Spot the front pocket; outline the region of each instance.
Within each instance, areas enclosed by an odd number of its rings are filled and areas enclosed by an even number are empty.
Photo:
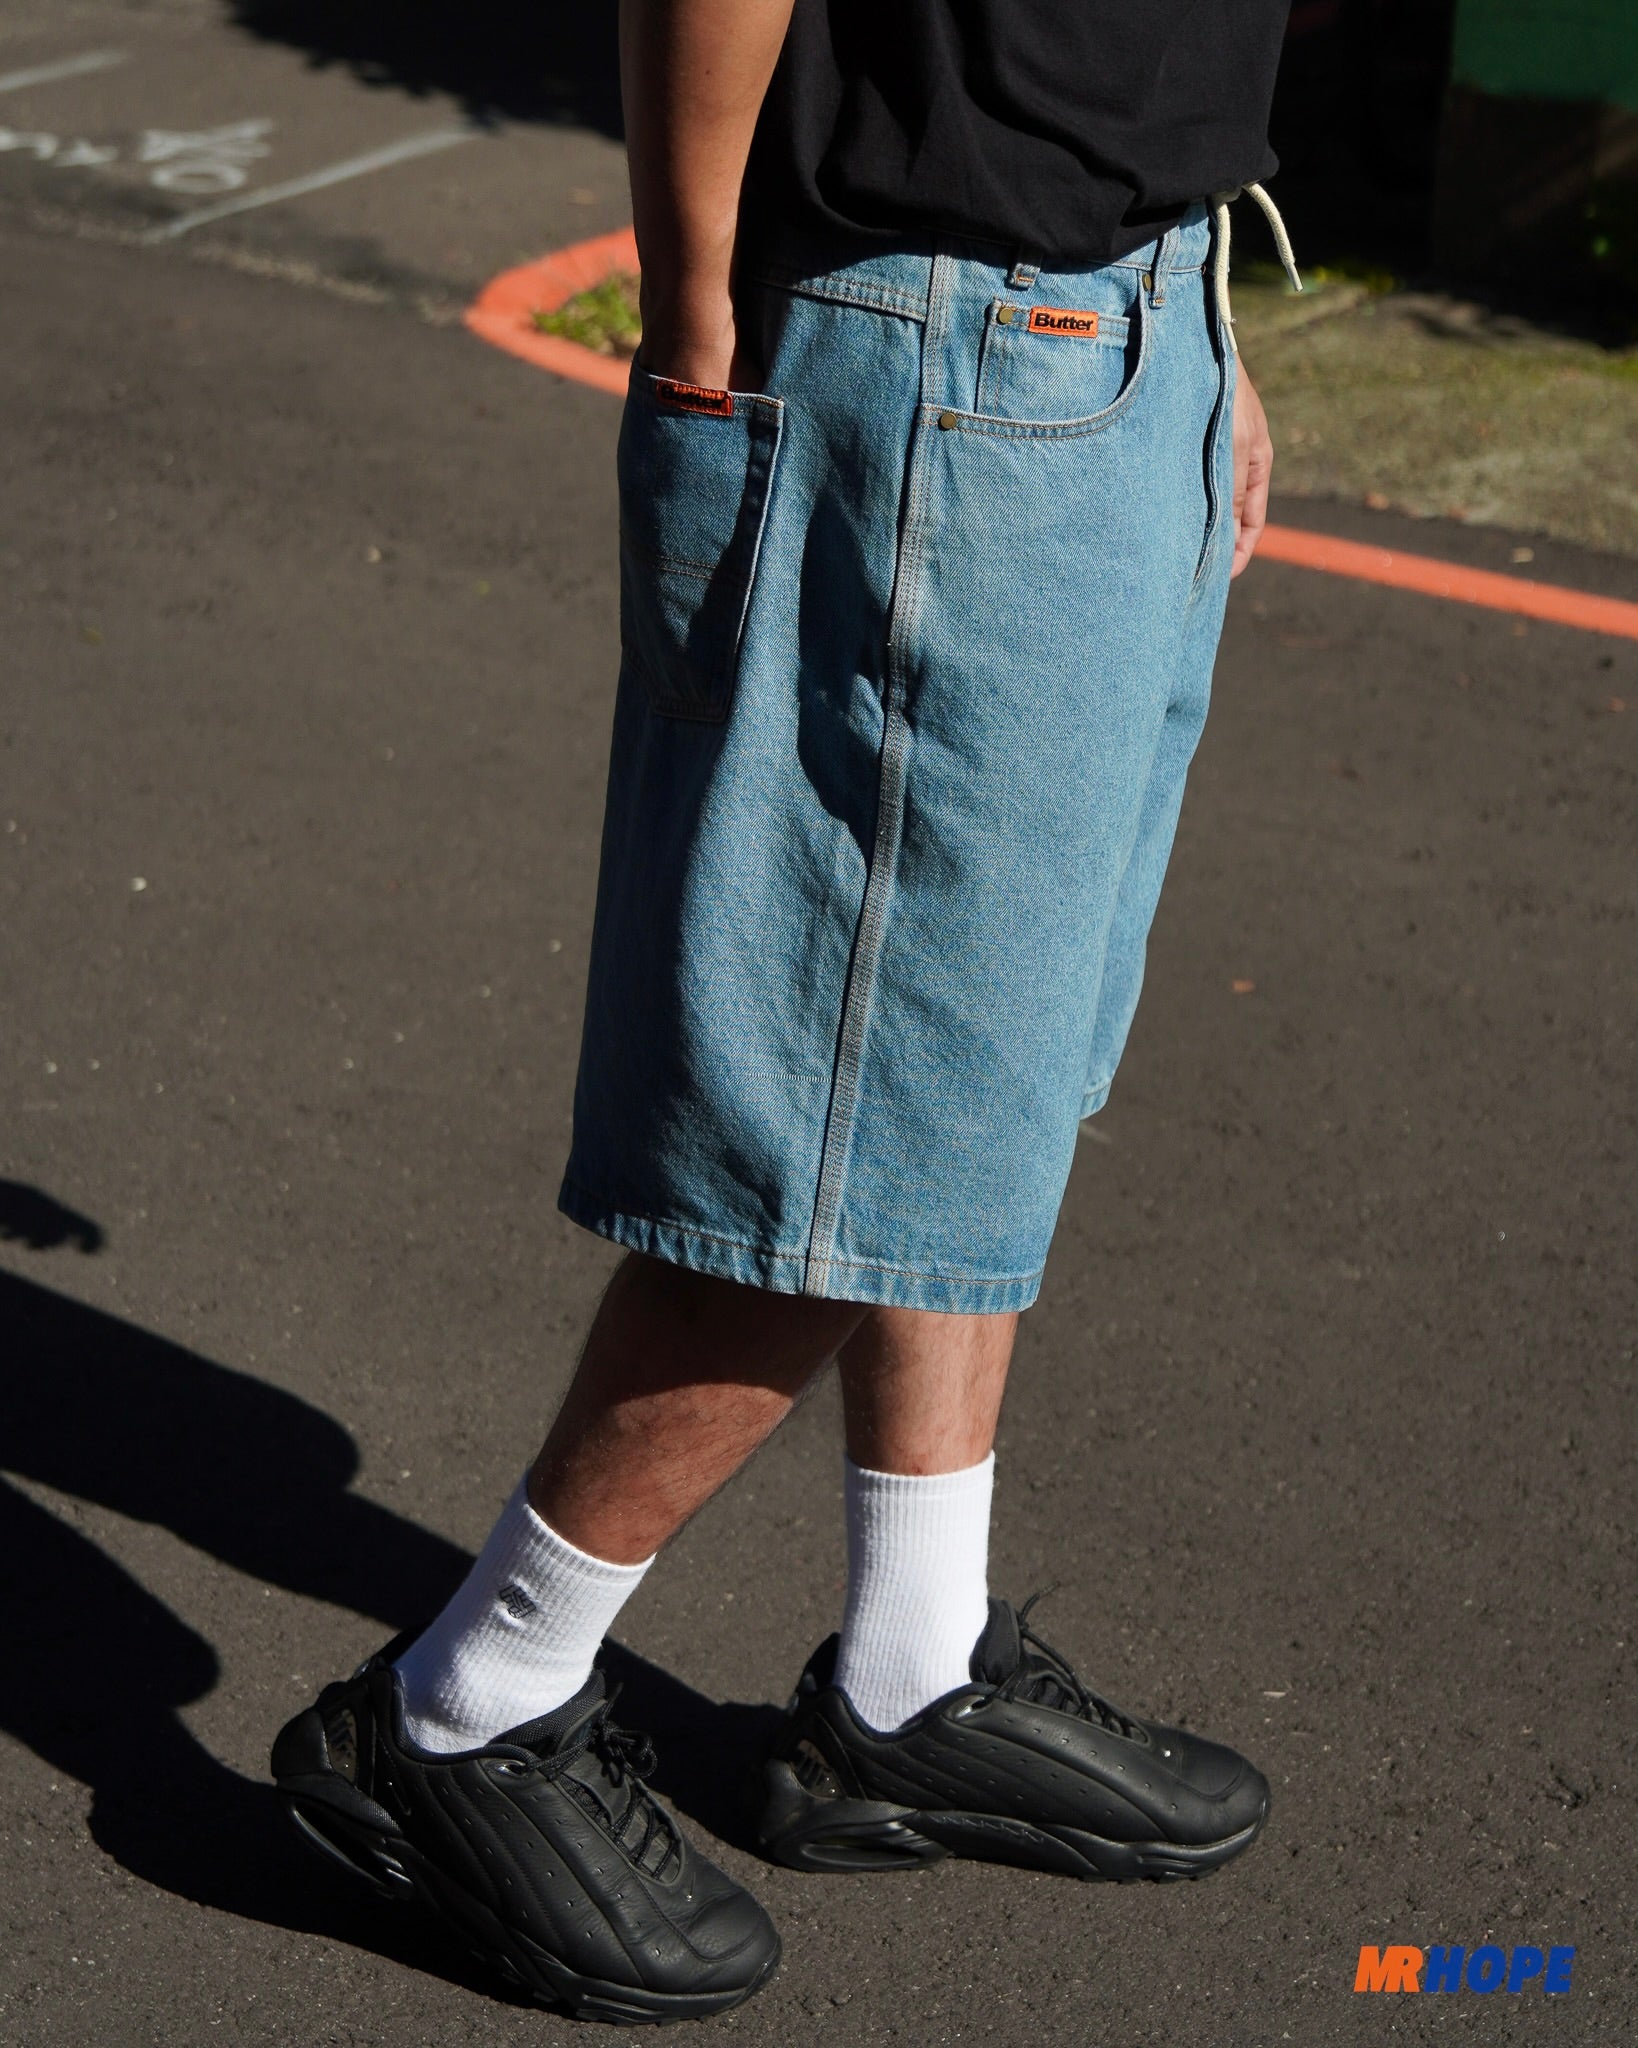
[[[670,716],[718,722],[727,716],[755,575],[783,425],[783,403],[764,394],[710,393],[654,376],[637,364],[633,370],[619,441],[622,653],[639,675],[656,710]]]
[[[988,309],[981,343],[974,411],[982,417],[1033,426],[1084,427],[1117,407],[1136,383],[1145,341],[1141,294],[1134,292],[1128,314],[996,300]]]

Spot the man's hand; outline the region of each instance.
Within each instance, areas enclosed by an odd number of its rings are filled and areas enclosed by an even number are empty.
[[[1273,448],[1262,402],[1242,365],[1237,376],[1233,418],[1233,447],[1234,469],[1233,510],[1235,529],[1235,546],[1231,575],[1238,576],[1250,561],[1265,527],[1273,457]]]
[[[690,300],[650,289],[645,272],[641,298],[642,333],[641,352],[643,365],[657,375],[710,389],[745,389],[743,369],[736,364],[737,333],[732,302],[727,288],[714,279],[702,291],[697,285]]]

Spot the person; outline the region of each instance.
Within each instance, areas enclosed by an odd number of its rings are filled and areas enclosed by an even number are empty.
[[[986,1584],[994,1435],[1018,1318],[1035,1297],[1081,1120],[1103,1105],[1127,1034],[1227,598],[1263,527],[1272,453],[1261,407],[1236,358],[1227,288],[1228,199],[1271,171],[1266,129],[1286,0],[624,0],[620,42],[643,317],[619,444],[622,654],[565,1212],[625,1249],[553,1427],[459,1591],[418,1637],[388,1645],[279,1734],[272,1768],[294,1818],[315,1844],[387,1891],[416,1896],[537,1997],[604,2019],[701,2017],[748,1998],[776,1966],[779,1937],[758,1902],[700,1855],[647,1788],[648,1740],[611,1721],[597,1648],[658,1552],[834,1364],[845,1409],[848,1582],[840,1633],[814,1654],[763,1768],[758,1836],[772,1859],[813,1870],[891,1869],[957,1853],[1093,1878],[1197,1876],[1246,1848],[1266,1817],[1267,1782],[1233,1750],[1115,1707]]]

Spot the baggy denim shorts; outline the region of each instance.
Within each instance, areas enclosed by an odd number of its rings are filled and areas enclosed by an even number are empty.
[[[1202,728],[1232,559],[1232,352],[1219,329],[1207,275],[1211,226],[1203,207],[1132,258],[1087,273],[1033,273],[970,244],[779,251],[749,262],[741,318],[761,344],[763,390],[723,395],[671,384],[634,365],[619,445],[622,652],[572,1146],[559,1205],[575,1221],[637,1252],[772,1290],[953,1312],[1015,1311],[1034,1300],[1083,1118],[1103,1105],[1131,1022],[1188,766]]]

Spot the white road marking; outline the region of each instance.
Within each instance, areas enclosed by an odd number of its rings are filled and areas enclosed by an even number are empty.
[[[0,75],[0,93],[7,92],[110,69],[128,61],[128,53],[104,50]]]
[[[27,133],[0,127],[0,154],[15,151],[31,151],[39,162],[50,162],[56,156],[59,145],[57,136],[45,133]]]
[[[98,167],[118,160],[118,149],[111,146],[98,146],[82,139],[59,148],[52,161],[57,168]]]
[[[143,239],[151,243],[176,238],[198,227],[249,210],[296,197],[405,161],[475,139],[483,131],[474,124],[454,128],[430,131],[301,176],[186,213],[149,232]]]
[[[156,187],[193,197],[218,196],[246,185],[249,163],[270,156],[273,145],[266,139],[276,126],[270,118],[257,118],[199,132],[145,130],[137,154],[137,162],[159,165],[149,180]]]
[[[271,154],[270,136],[276,124],[269,118],[255,118],[200,132],[145,130],[133,158],[139,164],[159,166],[150,172],[150,182],[158,188],[193,197],[216,196],[242,188],[249,176],[247,165]],[[94,144],[82,138],[71,143],[45,132],[23,132],[0,126],[0,155],[20,151],[32,152],[39,161],[63,169],[101,166],[119,160],[119,148]]]

